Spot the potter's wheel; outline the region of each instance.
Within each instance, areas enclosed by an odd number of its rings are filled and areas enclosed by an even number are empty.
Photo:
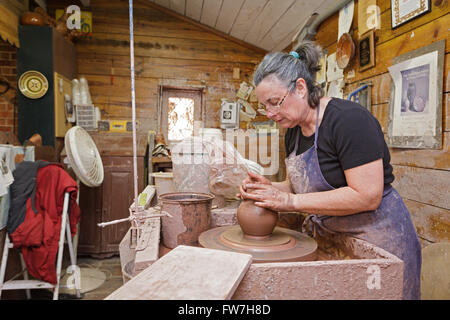
[[[253,262],[284,262],[307,261],[316,261],[317,245],[316,241],[312,238],[299,232],[284,228],[276,227],[273,232],[267,239],[261,240],[249,239],[245,237],[240,226],[236,225],[211,229],[202,233],[199,238],[199,242],[202,247],[213,249],[217,249],[251,254],[253,257]]]

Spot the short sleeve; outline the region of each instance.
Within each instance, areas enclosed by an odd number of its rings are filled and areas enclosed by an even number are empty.
[[[353,168],[383,158],[384,152],[384,137],[378,120],[369,112],[362,108],[353,108],[340,114],[334,121],[332,128],[332,133],[334,137],[336,151],[343,170]]]

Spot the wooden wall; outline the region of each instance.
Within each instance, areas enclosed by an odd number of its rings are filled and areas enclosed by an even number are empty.
[[[0,97],[0,131],[7,132],[17,133],[17,112],[14,107],[17,106],[17,91],[16,87],[17,77],[16,65],[17,53],[17,48],[0,38],[0,79],[10,82],[10,90],[5,94]]]
[[[242,81],[251,83],[254,70],[266,53],[262,50],[254,50],[218,35],[193,23],[156,9],[146,1],[134,1],[135,72],[136,80],[136,110],[140,133],[146,134],[149,129],[157,130],[158,124],[157,108],[159,96],[158,88],[160,84],[185,87],[204,87],[205,127],[220,128],[219,113],[222,98],[236,100],[235,96]],[[77,40],[76,45],[78,62],[78,76],[83,76],[87,78],[93,102],[101,111],[102,119],[131,119],[131,96],[128,0],[91,0],[91,7],[84,8],[78,3],[82,10],[91,11],[93,15],[93,32],[91,36]],[[279,144],[281,149],[279,174],[267,177],[275,181],[283,180],[285,176],[283,132],[280,132]],[[68,0],[49,0],[48,4],[50,16],[54,16],[55,9],[64,8],[72,2]],[[233,68],[240,68],[240,79],[233,79]],[[259,115],[255,121],[268,121],[267,117]],[[247,139],[246,158],[250,153]],[[245,123],[241,122],[241,128],[246,129]]]
[[[156,130],[157,121],[158,85],[205,87],[206,111],[205,127],[219,127],[219,110],[222,98],[233,99],[242,81],[249,81],[255,67],[264,54],[256,52],[218,36],[199,27],[152,8],[146,1],[134,1],[134,18],[136,94],[137,118],[140,122],[139,131],[146,132],[150,129]],[[93,35],[77,41],[76,46],[78,57],[78,75],[87,77],[94,104],[101,109],[103,119],[131,119],[131,96],[128,1],[120,0],[91,0],[91,7],[82,9],[93,13]],[[57,8],[64,8],[65,1],[49,1],[50,14]],[[240,79],[233,79],[233,68],[240,68]]]
[[[356,58],[344,71],[346,84],[344,91],[345,96],[358,87],[361,81],[372,81],[373,85],[372,92],[373,113],[378,119],[386,135],[387,131],[391,79],[387,67],[392,66],[392,59],[397,56],[446,38],[446,48],[443,91],[443,146],[442,150],[390,149],[395,178],[394,185],[402,196],[411,213],[416,228],[423,246],[435,242],[450,241],[450,101],[450,81],[449,72],[450,66],[449,51],[450,45],[448,28],[450,24],[449,5],[448,1],[438,1],[432,0],[432,11],[409,22],[394,30],[391,29],[391,15],[390,0],[378,0],[377,4],[381,10],[381,29],[375,31],[376,45],[376,66],[363,72],[358,71]],[[338,23],[338,12],[321,24],[316,35],[317,42],[324,48],[328,49],[328,54],[336,52]],[[357,12],[358,4],[355,0],[355,12],[352,27],[355,44],[357,39]],[[351,70],[355,70],[355,76],[351,78],[347,75]]]

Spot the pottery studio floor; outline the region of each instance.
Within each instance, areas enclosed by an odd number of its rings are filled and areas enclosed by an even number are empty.
[[[97,259],[90,257],[79,257],[77,262],[83,272],[83,270],[94,270],[95,273],[92,272],[84,276],[93,278],[90,285],[96,287],[95,289],[82,293],[81,300],[101,300],[108,296],[111,293],[123,285],[123,280],[119,255],[103,259]],[[31,290],[32,300],[43,300],[52,299],[52,292],[48,290]],[[74,294],[66,293],[62,290],[59,299],[62,300],[67,300],[78,299]]]

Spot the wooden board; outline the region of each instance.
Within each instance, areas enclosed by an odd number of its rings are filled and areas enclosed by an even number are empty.
[[[105,300],[215,300],[230,299],[249,267],[252,261],[251,255],[218,250],[186,246],[180,245],[168,253],[123,286],[108,296]]]
[[[201,17],[203,2],[203,0],[187,0],[186,3],[186,16],[196,21],[199,21]]]
[[[218,18],[216,23],[215,28],[227,34],[229,33],[237,16],[244,1],[245,0],[235,0],[227,2],[226,10],[222,11]]]
[[[183,38],[202,40],[226,41],[225,39],[214,34],[205,31],[198,27],[165,14],[161,14],[161,12],[152,8],[141,8],[138,10],[134,10],[134,34],[139,35],[156,36],[176,38],[182,37]],[[109,33],[127,34],[129,26],[128,7],[123,9],[108,10],[110,8],[100,8],[95,11],[95,23],[94,32]],[[164,24],[164,28],[160,27]]]
[[[449,189],[450,171],[428,169],[405,166],[393,165],[395,178],[393,185],[405,199],[413,200],[445,209],[450,210],[450,193]]]
[[[280,51],[273,48],[282,49],[293,40],[291,39],[304,23],[306,16],[309,12],[313,12],[317,8],[317,4],[324,1],[295,1],[283,14],[279,20],[266,34],[263,38],[259,40],[259,45],[264,48],[270,48],[274,51]],[[282,48],[278,48],[282,42]],[[288,39],[287,36],[291,36]]]
[[[257,18],[250,28],[244,39],[245,41],[258,46],[258,42],[262,40],[266,34],[270,31],[273,26],[273,21],[277,21],[295,1],[293,0],[270,0],[264,7],[261,13]]]
[[[230,35],[237,38],[242,39],[247,33],[253,25],[258,15],[267,3],[267,0],[254,0],[250,1],[245,1],[234,23],[230,32]]]
[[[259,62],[259,55],[239,45],[232,42],[205,40],[200,41],[194,39],[172,38],[149,36],[139,35],[135,35],[134,39],[135,51],[136,56],[141,56],[165,58],[175,58],[182,57],[188,59],[195,59],[230,62],[228,61],[253,62]],[[129,35],[124,34],[94,33],[90,36],[80,38],[77,43],[77,53],[83,53],[108,52],[112,54],[123,55],[129,54]]]
[[[167,59],[148,57],[143,57],[135,56],[135,72],[136,78],[141,78],[172,79],[181,78],[194,80],[217,81],[233,81],[233,68],[240,68],[240,81],[251,82],[251,77],[256,67],[254,63],[220,62],[213,61],[193,60],[180,58],[172,59]],[[125,76],[130,78],[130,59],[129,55],[124,56],[99,53],[84,53],[78,55],[78,70],[79,74]]]
[[[203,6],[202,13],[200,21],[201,23],[211,27],[215,27],[217,19],[221,10],[222,2],[221,0],[211,0],[209,1],[205,1],[203,2]]]
[[[431,169],[450,170],[450,132],[445,132],[443,138],[443,148],[439,150],[423,149],[408,149],[392,148],[390,149],[391,159],[391,164],[396,165],[408,166],[426,168]]]
[[[387,103],[382,103],[384,104],[372,105],[372,113],[378,120],[382,129],[383,133],[387,133],[388,124],[389,110],[389,104]],[[387,140],[385,136],[386,142]]]
[[[445,209],[411,200],[403,199],[409,211],[418,235],[423,238],[431,242],[448,241],[450,242],[450,210]]]

